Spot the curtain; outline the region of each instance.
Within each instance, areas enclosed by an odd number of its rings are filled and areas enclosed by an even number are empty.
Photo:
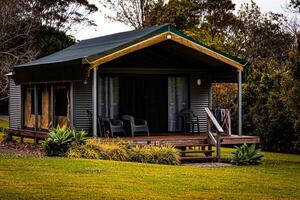
[[[38,128],[45,129],[49,129],[52,123],[51,120],[51,107],[50,103],[51,101],[50,92],[48,88],[46,86],[42,91],[41,89],[42,101],[42,111],[40,116],[39,114],[39,121]]]
[[[174,132],[175,131],[181,131],[182,129],[182,125],[178,115],[181,110],[189,108],[188,107],[188,82],[186,77],[169,77],[168,80],[168,131]]]
[[[34,92],[33,88],[26,88],[24,94],[24,127],[27,128],[34,128],[35,118],[34,112],[31,111],[34,111],[33,104]]]
[[[116,77],[110,77],[107,76],[103,77],[99,77],[98,84],[98,105],[99,115],[103,116],[104,117],[108,117],[112,119],[117,119],[119,114],[119,79]]]

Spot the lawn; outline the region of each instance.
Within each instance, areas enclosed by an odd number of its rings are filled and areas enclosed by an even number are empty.
[[[218,168],[182,166],[172,166],[124,162],[78,159],[54,158],[19,157],[14,154],[0,153],[0,199],[300,199],[300,155],[269,153],[264,152],[265,157],[263,164],[259,166],[231,167]],[[234,150],[227,148],[223,148],[222,153],[223,157],[227,157],[229,153]],[[2,126],[7,126],[4,121]]]
[[[204,168],[185,166],[172,166],[148,164],[81,159],[17,157],[12,154],[6,154],[2,153],[0,156],[0,199],[283,199],[300,199],[300,156],[296,155],[265,153],[265,160],[263,164],[259,166],[233,167],[213,168]],[[223,156],[231,150],[229,149],[223,149]]]
[[[9,122],[6,120],[4,120],[0,119],[0,127],[7,128],[9,126]]]

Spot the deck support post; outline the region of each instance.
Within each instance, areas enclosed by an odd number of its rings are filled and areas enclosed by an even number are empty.
[[[74,101],[74,94],[73,90],[74,92],[74,86],[72,81],[70,84],[70,127],[73,128],[74,128],[74,103],[73,105]]]
[[[54,98],[55,98],[54,95],[54,88],[53,84],[51,84],[50,93],[50,97],[51,111],[50,109],[51,115],[50,113],[51,117],[52,127],[55,127],[56,125],[55,120],[55,116],[54,101],[55,101]]]
[[[216,149],[216,154],[217,162],[220,162],[221,158],[221,140],[220,136],[221,136],[219,132],[217,130],[216,142],[217,140]]]
[[[241,135],[242,135],[242,71],[240,70],[238,70],[238,134]]]
[[[93,82],[92,87],[93,103],[93,119],[92,123],[93,129],[93,136],[96,137],[97,137],[97,69],[95,66],[93,69]]]
[[[37,85],[34,85],[34,111],[35,119],[34,124],[35,122],[34,126],[34,130],[37,131],[38,129],[38,94]]]

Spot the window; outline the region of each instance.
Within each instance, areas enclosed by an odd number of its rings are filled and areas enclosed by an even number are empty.
[[[43,113],[42,104],[43,106],[43,100],[42,95],[43,89],[42,88],[38,88],[37,92],[38,90],[38,115],[42,115]]]
[[[55,99],[56,103],[55,108],[55,115],[58,116],[67,116],[68,106],[68,91],[66,87],[57,87],[55,91]]]
[[[29,89],[31,94],[30,96],[31,98],[31,102],[30,100],[31,104],[31,114],[34,115],[35,113],[35,102],[34,93],[34,89]]]
[[[38,106],[38,115],[42,115],[42,109],[43,111],[42,106],[42,88],[37,88],[38,96],[38,102],[37,100]],[[31,91],[31,114],[34,115],[35,113],[35,102],[34,89],[30,89]]]

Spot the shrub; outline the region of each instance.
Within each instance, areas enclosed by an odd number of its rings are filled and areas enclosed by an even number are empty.
[[[87,133],[84,131],[75,131],[74,129],[72,130],[71,131],[72,137],[74,145],[80,145],[85,144],[86,140],[87,140],[86,135],[87,137]]]
[[[128,161],[150,163],[164,164],[177,165],[179,164],[179,153],[174,147],[168,146],[156,147],[158,146],[147,146],[141,147],[137,146],[135,147],[130,143],[123,141],[118,141],[110,142],[102,141],[98,139],[92,139],[88,140],[86,144],[76,147],[72,148],[68,151],[67,156],[73,158],[80,158],[101,159],[105,160]]]
[[[44,149],[47,155],[52,156],[62,156],[68,151],[70,147],[75,146],[77,146],[85,143],[86,137],[85,139],[86,133],[82,131],[77,132],[64,126],[62,127],[58,126],[55,128],[51,128],[48,137],[44,143]]]
[[[12,135],[8,132],[8,130],[3,128],[2,133],[3,131],[3,136],[1,138],[0,143],[5,143],[13,141]]]
[[[242,144],[244,145],[240,146],[241,147],[235,146],[236,150],[235,152],[231,153],[230,157],[231,159],[231,163],[238,165],[256,165],[261,163],[263,155],[261,155],[261,149],[256,149],[256,145],[254,144],[253,143],[250,147],[246,144]]]
[[[149,163],[163,164],[176,165],[180,164],[178,151],[173,147],[171,146],[146,146],[142,147],[136,147],[132,149],[131,154],[131,161]]]
[[[102,142],[96,139],[89,139],[86,144],[76,147],[72,148],[67,152],[67,156],[73,158],[80,158],[99,159],[110,160],[123,161],[127,161],[129,157],[127,147],[120,143],[114,143]]]
[[[79,158],[96,159],[100,159],[100,152],[96,150],[91,148],[86,148],[88,147],[81,145],[83,146],[79,146],[70,148],[68,152],[67,153],[67,157],[72,158]]]

